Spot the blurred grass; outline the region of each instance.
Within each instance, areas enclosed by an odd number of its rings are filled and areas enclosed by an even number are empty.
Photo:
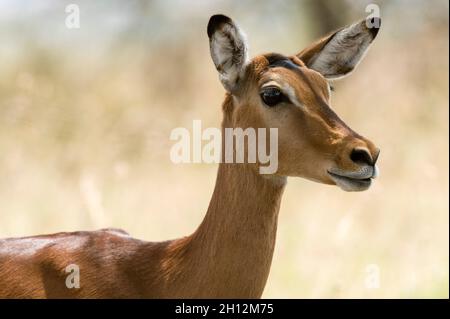
[[[193,119],[202,119],[203,127],[220,125],[220,106],[224,93],[209,57],[205,26],[210,14],[221,10],[220,3],[184,13],[192,23],[188,31],[184,23],[173,23],[178,16],[163,16],[159,31],[179,35],[165,40],[156,30],[147,38],[139,38],[132,32],[123,37],[116,36],[104,51],[98,50],[88,25],[74,31],[76,39],[55,47],[36,41],[22,41],[20,53],[0,67],[0,236],[5,237],[114,226],[125,229],[134,236],[149,240],[161,240],[179,237],[194,231],[204,216],[214,185],[216,165],[174,165],[169,161],[170,131],[177,126],[191,127]],[[385,297],[448,298],[449,238],[448,197],[448,12],[441,22],[426,14],[412,24],[401,19],[405,6],[387,8],[381,33],[366,58],[350,77],[336,83],[332,102],[337,112],[352,128],[374,141],[382,150],[380,161],[381,176],[369,191],[355,194],[345,193],[336,188],[290,178],[282,204],[276,250],[264,297]],[[314,32],[310,22],[295,21],[302,29],[288,29],[292,15],[304,16],[305,12],[280,14],[275,28],[269,24],[259,25],[258,10],[250,15],[236,5],[226,8],[248,32],[252,53],[275,51],[290,54],[306,45]],[[379,289],[367,289],[364,284],[367,265],[378,264],[381,282]],[[71,34],[62,25],[55,23],[54,33]],[[353,3],[358,13],[352,20],[364,16],[364,6]],[[153,11],[144,11],[144,18],[152,21]],[[35,20],[29,19],[30,27],[37,28]],[[440,1],[430,2],[439,8]],[[89,34],[83,40],[81,31]]]

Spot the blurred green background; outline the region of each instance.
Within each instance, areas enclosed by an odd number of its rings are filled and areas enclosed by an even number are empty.
[[[204,216],[213,190],[217,166],[208,164],[173,164],[169,157],[171,129],[180,126],[190,128],[194,119],[201,119],[203,127],[220,125],[223,90],[209,56],[206,24],[211,14],[224,13],[234,18],[248,34],[251,54],[275,51],[286,54],[296,53],[318,37],[332,30],[366,17],[365,7],[372,1],[187,1],[26,1],[0,0],[0,238],[113,226],[125,229],[135,237],[156,241],[184,236],[194,231]],[[276,251],[264,297],[290,297],[369,298],[448,297],[449,244],[448,71],[448,0],[375,1],[381,8],[382,28],[368,55],[352,75],[336,83],[332,103],[338,114],[354,129],[374,141],[381,150],[379,163],[381,175],[368,192],[346,193],[337,188],[291,178],[288,184],[281,207]],[[81,28],[66,29],[66,6],[70,3],[79,4]],[[378,287],[367,287],[366,282],[374,264],[380,278]]]

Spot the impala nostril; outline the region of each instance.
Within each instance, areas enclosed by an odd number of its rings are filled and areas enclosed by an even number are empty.
[[[353,162],[361,164],[373,165],[373,161],[372,157],[369,152],[369,151],[363,148],[356,148],[351,151],[350,158]]]

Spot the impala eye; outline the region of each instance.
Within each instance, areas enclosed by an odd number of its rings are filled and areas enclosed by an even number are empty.
[[[266,87],[260,94],[261,98],[266,105],[270,107],[272,107],[278,104],[283,101],[284,97],[283,93],[276,87]]]

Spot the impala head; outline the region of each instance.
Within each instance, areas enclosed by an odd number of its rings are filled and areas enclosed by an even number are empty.
[[[362,58],[378,32],[379,28],[369,28],[364,20],[332,33],[293,56],[287,56],[273,53],[256,56],[251,61],[248,57],[246,40],[239,28],[230,18],[222,15],[213,15],[210,20],[207,29],[210,42],[211,55],[223,85],[228,92],[227,101],[224,105],[225,118],[223,125],[227,127],[278,128],[278,166],[277,175],[286,176],[298,176],[328,184],[334,184],[347,191],[361,191],[369,188],[371,181],[377,174],[376,163],[379,151],[372,142],[352,130],[340,119],[330,106],[330,80],[344,77],[354,69]],[[373,25],[380,22],[371,20]]]

